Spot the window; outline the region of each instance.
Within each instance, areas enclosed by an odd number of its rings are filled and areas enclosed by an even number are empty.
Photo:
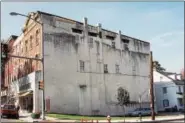
[[[167,92],[167,87],[163,87],[163,94],[166,94]]]
[[[40,44],[39,43],[39,30],[37,30],[36,33],[36,45]]]
[[[129,50],[128,46],[129,42],[129,40],[127,39],[122,39],[122,45],[123,49],[128,50]]]
[[[169,100],[165,99],[164,101],[163,99],[163,107],[168,107],[169,105]]]
[[[84,67],[86,67],[84,65],[84,61],[80,60],[80,71],[84,71]]]
[[[73,28],[72,27],[72,32],[82,34],[82,30],[77,29]]]
[[[112,47],[115,48],[115,43],[116,42],[112,41]]]
[[[106,64],[104,64],[104,73],[108,73],[108,65]]]
[[[181,86],[178,86],[178,89],[181,94]]]
[[[128,44],[129,42],[129,40],[127,39],[122,39],[122,42]]]
[[[25,53],[27,53],[27,45],[25,48]]]
[[[115,65],[116,69],[116,73],[119,73],[119,65]]]
[[[97,33],[89,32],[88,33],[89,36],[97,37],[98,34]]]
[[[106,38],[106,39],[113,40],[115,39],[115,37],[107,35]]]
[[[89,47],[92,48],[93,48],[93,38],[90,38],[89,41]]]
[[[31,35],[30,37],[30,49],[32,49],[32,41],[33,37]]]

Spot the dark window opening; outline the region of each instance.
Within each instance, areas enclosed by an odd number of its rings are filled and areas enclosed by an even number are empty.
[[[122,42],[125,43],[129,43],[129,40],[127,39],[122,39]]]
[[[97,37],[97,33],[89,32],[88,33],[89,36]]]
[[[119,65],[115,65],[116,69],[116,73],[119,73]]]
[[[114,40],[115,38],[115,37],[107,35],[106,38],[110,40]]]
[[[82,34],[82,30],[78,29],[72,28],[72,32]]]
[[[166,94],[167,92],[167,87],[163,87],[163,94]]]
[[[164,101],[163,99],[163,107],[168,107],[169,105],[169,100],[165,99]]]
[[[102,32],[99,32],[99,38],[102,38]]]
[[[108,65],[106,64],[104,64],[104,73],[108,73]]]
[[[112,47],[115,48],[115,42],[112,41]]]
[[[90,38],[89,41],[89,47],[92,48],[93,48],[93,38]]]
[[[80,71],[84,71],[84,69],[85,65],[83,64],[85,64],[84,61],[80,60]]]
[[[99,56],[100,52],[100,50],[99,47],[100,49],[99,44],[100,46],[99,42],[96,42],[97,53]]]
[[[129,50],[128,45],[129,44],[124,43],[124,48],[125,50]]]

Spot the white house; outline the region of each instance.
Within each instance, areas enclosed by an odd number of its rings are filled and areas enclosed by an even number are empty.
[[[149,62],[150,64],[150,44],[147,42],[121,34],[121,31],[117,32],[113,32],[102,28],[100,24],[93,26],[88,24],[88,19],[84,18],[84,22],[80,22],[50,14],[42,12],[35,12],[33,16],[44,23],[44,41],[45,75],[45,98],[49,98],[50,102],[50,112],[70,114],[93,115],[123,115],[123,108],[118,105],[117,96],[117,91],[119,87],[122,87],[129,92],[130,100],[134,102],[139,102],[139,96],[142,95],[142,106],[150,107],[149,91],[150,87],[149,75],[150,67]],[[33,111],[40,110],[42,97],[39,93],[39,91],[34,91],[37,86],[33,86]],[[127,106],[126,111],[132,110],[140,105],[135,105]],[[31,25],[28,19],[27,25]],[[37,79],[32,82],[38,83]]]
[[[163,72],[157,72],[155,69],[153,74],[154,76],[154,81],[155,95],[156,103],[158,111],[165,111],[174,108],[176,105],[178,110],[183,106],[183,102],[184,84],[184,80],[181,80],[180,76],[179,78],[179,74]]]

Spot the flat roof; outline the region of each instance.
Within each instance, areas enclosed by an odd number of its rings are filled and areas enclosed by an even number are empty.
[[[44,14],[50,16],[54,16],[65,19],[71,21],[76,22],[82,24],[83,24],[83,23],[75,20],[63,17],[53,14],[48,13],[41,11],[36,11],[40,14]],[[150,44],[149,42],[145,41],[132,37],[125,35],[122,34],[122,36],[123,36],[137,40],[142,42]],[[113,33],[117,34],[119,33],[115,32],[105,29],[102,28],[102,30]],[[93,26],[94,27],[93,25],[88,24],[89,26]]]

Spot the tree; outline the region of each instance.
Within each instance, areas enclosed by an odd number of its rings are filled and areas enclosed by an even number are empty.
[[[126,106],[130,103],[130,99],[129,92],[121,87],[119,87],[118,90],[118,97],[117,95],[118,104],[123,107],[124,113],[124,123],[125,121],[125,106]]]
[[[153,68],[157,69],[156,70],[156,71],[161,72],[165,72],[166,70],[166,69],[162,67],[160,63],[157,61],[153,61]]]

